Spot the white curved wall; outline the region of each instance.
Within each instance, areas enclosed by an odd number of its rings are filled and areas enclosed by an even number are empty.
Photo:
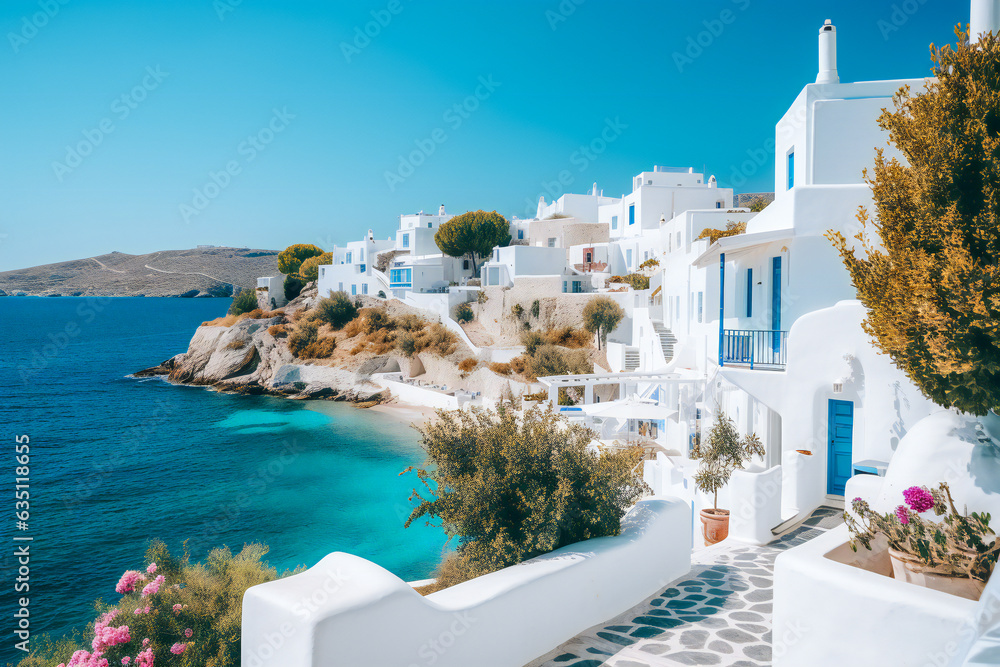
[[[291,667],[381,665],[400,667],[432,664],[442,667],[509,667],[526,663],[593,625],[620,614],[689,571],[691,544],[687,537],[691,520],[689,506],[676,498],[653,498],[640,501],[623,519],[622,535],[584,541],[423,598],[402,580],[369,561],[344,553],[332,553],[304,573],[250,588],[243,599],[242,667]]]

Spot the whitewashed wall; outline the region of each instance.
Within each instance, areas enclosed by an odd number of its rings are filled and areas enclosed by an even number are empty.
[[[302,574],[250,588],[243,599],[242,667],[289,667],[381,665],[403,667],[432,664],[441,667],[509,667],[525,664],[586,629],[627,610],[690,570],[690,542],[684,538],[691,520],[689,507],[676,498],[654,498],[641,501],[624,517],[622,535],[585,541],[423,598],[399,578],[369,561],[345,553],[333,553]]]

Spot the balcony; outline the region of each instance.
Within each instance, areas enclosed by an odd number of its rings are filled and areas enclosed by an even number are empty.
[[[773,330],[724,330],[721,335],[720,346],[720,365],[747,366],[752,369],[782,370],[786,367],[787,353],[787,331]]]

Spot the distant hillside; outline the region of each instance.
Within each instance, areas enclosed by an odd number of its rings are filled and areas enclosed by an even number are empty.
[[[185,297],[230,296],[236,288],[255,288],[257,277],[277,275],[277,251],[241,248],[206,247],[197,249],[164,251],[141,255],[131,255],[118,252],[77,260],[0,273],[0,296],[26,295],[49,296],[180,296]]]

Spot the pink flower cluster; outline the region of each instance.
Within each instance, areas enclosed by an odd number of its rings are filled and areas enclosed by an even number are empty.
[[[131,638],[129,627],[126,625],[115,627],[108,625],[118,613],[118,610],[113,610],[105,614],[96,622],[94,630],[95,636],[92,642],[92,648],[99,653],[105,651],[108,647],[129,642]]]
[[[182,654],[186,649],[187,645],[183,643],[176,643],[170,647],[170,652],[176,655]]]
[[[904,499],[907,505],[917,513],[921,513],[934,508],[934,498],[930,491],[924,487],[913,486],[903,491]]]
[[[906,525],[910,522],[909,511],[906,506],[900,505],[895,509],[895,513],[897,517],[901,524]]]
[[[173,612],[175,615],[179,615],[182,609],[183,609],[183,605],[181,604],[174,604],[172,608]]]
[[[107,659],[103,658],[101,652],[97,652],[91,654],[84,650],[74,652],[68,664],[61,664],[57,667],[108,667],[108,663]]]
[[[151,582],[144,587],[141,593],[143,597],[158,593],[160,588],[165,580],[164,575],[159,575]]]
[[[146,572],[150,574],[155,574],[156,570],[157,572],[157,567],[156,563],[149,563],[151,564],[147,567]]]
[[[136,667],[153,667],[155,658],[153,653],[152,648],[148,648],[136,655]]]
[[[116,593],[123,594],[134,591],[137,583],[146,580],[144,576],[139,571],[129,570],[124,573],[116,586]]]

